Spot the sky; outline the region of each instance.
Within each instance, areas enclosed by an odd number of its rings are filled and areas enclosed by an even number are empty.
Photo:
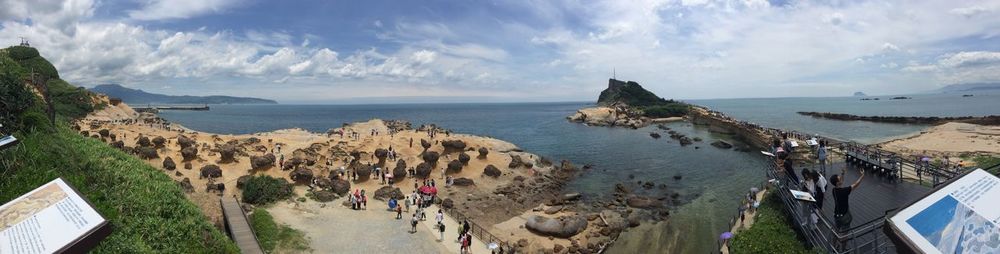
[[[1000,1],[835,1],[753,0],[731,1],[701,0],[580,1],[564,0],[528,1],[369,1],[157,0],[117,1],[87,0],[0,0],[0,46],[17,44],[23,36],[59,69],[64,80],[86,87],[109,82],[157,93],[199,95],[219,94],[268,98],[284,103],[331,103],[341,101],[437,101],[441,100],[502,101],[594,101],[610,77],[635,81],[664,98],[683,99],[768,97],[848,96],[859,90],[869,94],[901,94],[931,90],[951,84],[1000,82]]]

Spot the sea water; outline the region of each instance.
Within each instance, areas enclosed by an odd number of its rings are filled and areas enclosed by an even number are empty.
[[[667,223],[647,224],[623,233],[619,244],[614,245],[609,251],[613,253],[634,253],[640,246],[673,253],[706,253],[715,248],[717,235],[726,229],[729,219],[735,215],[739,201],[750,188],[765,180],[762,168],[766,160],[758,153],[718,149],[708,144],[719,139],[733,142],[731,137],[708,132],[705,128],[685,122],[668,123],[668,127],[691,137],[701,137],[704,141],[684,147],[669,138],[654,139],[649,136],[650,131],[664,132],[652,126],[636,130],[621,128],[593,127],[568,122],[565,117],[593,103],[575,103],[457,104],[319,105],[212,105],[211,111],[161,111],[160,116],[195,130],[215,133],[242,134],[289,128],[301,128],[315,132],[323,132],[346,123],[365,121],[374,118],[407,120],[416,125],[433,123],[456,132],[497,138],[515,144],[529,152],[550,158],[554,162],[565,159],[579,165],[592,165],[592,169],[571,183],[566,191],[582,192],[586,200],[610,197],[616,183],[655,182],[681,194],[685,204],[674,209]],[[772,127],[793,129],[840,138],[871,142],[922,131],[926,126],[826,120],[797,115],[795,111],[812,111],[846,113],[862,115],[890,115],[947,116],[1000,114],[1000,101],[997,97],[953,98],[937,99],[915,96],[912,100],[860,101],[856,98],[804,98],[699,100],[690,102],[711,107],[735,117]],[[674,180],[674,175],[681,175],[681,180]]]

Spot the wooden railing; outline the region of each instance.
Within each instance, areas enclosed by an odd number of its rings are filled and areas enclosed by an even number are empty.
[[[470,225],[470,231],[473,236],[478,238],[487,244],[495,243],[500,247],[494,253],[516,253],[514,246],[503,240],[497,237],[481,226],[473,221],[470,217],[466,216],[456,209],[454,208],[447,208],[449,209],[442,208],[442,210],[461,224],[463,221],[467,221]]]

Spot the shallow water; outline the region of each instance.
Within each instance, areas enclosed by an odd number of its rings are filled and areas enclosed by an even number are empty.
[[[636,251],[653,249],[671,253],[703,253],[713,251],[717,234],[724,230],[742,195],[752,186],[764,180],[760,169],[764,160],[759,154],[717,149],[707,144],[717,139],[729,139],[685,122],[667,123],[670,128],[692,137],[701,137],[706,141],[683,148],[665,136],[659,140],[649,137],[648,133],[657,129],[651,127],[635,130],[619,128],[591,127],[568,122],[565,117],[591,103],[526,103],[518,104],[277,105],[213,105],[211,111],[162,111],[161,116],[195,130],[217,133],[250,133],[297,127],[320,133],[346,123],[368,120],[374,118],[407,120],[418,126],[423,123],[434,123],[457,132],[498,138],[515,144],[527,151],[555,160],[567,159],[579,165],[592,164],[593,169],[570,184],[569,191],[580,191],[589,199],[611,194],[616,183],[642,180],[665,184],[689,202],[673,211],[669,223],[648,224],[629,230],[609,251],[613,253],[632,253]],[[927,126],[822,120],[798,115],[795,111],[817,111],[872,115],[939,115],[943,116],[1000,114],[1000,98],[978,95],[974,98],[926,97],[916,96],[911,100],[860,101],[856,98],[802,98],[703,100],[691,102],[711,107],[735,117],[774,127],[793,129],[840,138],[871,142],[921,131]],[[672,180],[675,174],[683,175],[682,180]]]

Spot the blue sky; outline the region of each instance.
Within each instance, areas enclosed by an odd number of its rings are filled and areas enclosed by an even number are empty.
[[[594,101],[615,69],[620,79],[634,80],[663,97],[683,99],[806,96],[847,96],[858,90],[871,94],[895,94],[931,90],[948,84],[1000,82],[1000,1],[718,1],[714,0],[572,1],[360,1],[158,0],[122,1],[76,0],[0,1],[0,41],[15,45],[23,35],[58,67],[67,81],[86,86],[111,82],[158,93],[203,95],[218,94],[265,97],[288,103],[323,103],[371,97],[458,98],[473,98],[477,101]]]

